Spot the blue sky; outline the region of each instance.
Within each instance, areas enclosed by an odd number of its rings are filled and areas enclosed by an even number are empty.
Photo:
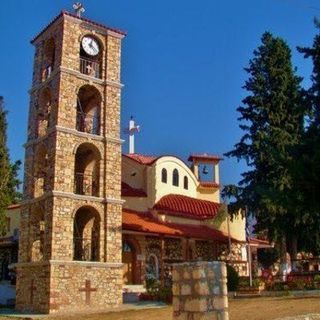
[[[128,34],[123,43],[122,68],[122,81],[125,85],[122,98],[122,128],[126,127],[131,114],[143,128],[136,138],[136,152],[148,154],[174,154],[185,160],[190,153],[212,153],[221,155],[232,148],[242,135],[238,127],[236,109],[245,95],[242,87],[247,76],[243,70],[252,56],[252,52],[259,44],[262,33],[267,30],[285,39],[293,51],[293,63],[298,69],[298,73],[305,78],[304,85],[308,85],[312,66],[295,49],[296,45],[306,46],[310,45],[316,32],[313,23],[314,16],[320,15],[320,3],[315,0],[234,0],[230,1],[202,0],[197,1],[185,0],[164,0],[160,1],[134,0],[83,0],[86,10],[84,17],[115,27],[126,30]],[[0,17],[0,32],[1,36],[0,57],[2,62],[0,75],[0,94],[5,97],[9,126],[8,137],[12,160],[24,158],[23,144],[26,140],[26,128],[29,103],[28,91],[31,84],[33,48],[29,41],[54,17],[63,9],[72,11],[73,0],[11,0],[1,2]],[[236,183],[245,166],[233,159],[225,159],[221,166],[222,184]],[[123,144],[123,151],[127,153],[127,144]]]

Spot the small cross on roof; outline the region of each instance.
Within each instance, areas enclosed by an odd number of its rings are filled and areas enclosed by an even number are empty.
[[[83,3],[77,2],[74,5],[73,3],[73,8],[75,11],[76,15],[80,18],[82,13],[86,12],[85,11],[85,9],[82,4]]]

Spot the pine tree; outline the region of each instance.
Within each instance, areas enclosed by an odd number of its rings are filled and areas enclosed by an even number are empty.
[[[304,48],[298,47],[298,51],[304,54],[304,58],[311,58],[313,65],[313,71],[311,77],[312,85],[306,92],[306,102],[309,108],[308,126],[307,126],[300,152],[301,156],[301,175],[303,195],[303,203],[305,211],[308,213],[309,223],[305,230],[309,236],[303,238],[306,249],[312,250],[319,254],[320,252],[320,236],[319,232],[320,228],[320,201],[318,197],[320,193],[320,24],[319,20],[315,19],[315,25],[318,30],[318,34],[314,38],[312,47],[308,48]]]
[[[8,206],[9,205],[16,202],[19,198],[19,193],[17,192],[17,188],[19,184],[19,180],[17,178],[17,173],[20,166],[20,162],[18,161],[12,165],[10,162],[7,146],[7,137],[6,133],[7,129],[6,114],[4,107],[3,97],[0,96],[0,235],[5,232],[6,224],[5,213]]]
[[[235,157],[239,160],[245,160],[249,169],[242,174],[242,179],[237,186],[227,186],[223,192],[227,195],[231,195],[236,199],[231,205],[235,213],[238,208],[247,208],[248,213],[254,215],[257,221],[256,230],[267,230],[270,238],[284,244],[286,240],[293,245],[292,251],[296,251],[297,223],[300,215],[295,205],[295,199],[300,197],[295,178],[295,174],[298,164],[294,155],[300,142],[303,131],[304,108],[302,106],[301,91],[300,84],[302,79],[296,75],[296,71],[293,67],[291,61],[291,52],[285,41],[267,32],[262,35],[262,43],[254,52],[254,56],[249,62],[249,67],[244,69],[248,74],[248,79],[245,83],[244,88],[249,94],[242,101],[243,105],[238,107],[240,127],[245,133],[232,151],[225,154],[229,157]]]

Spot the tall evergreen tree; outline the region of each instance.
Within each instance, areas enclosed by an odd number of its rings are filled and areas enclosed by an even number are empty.
[[[301,92],[300,83],[302,79],[297,76],[291,62],[291,52],[285,41],[267,32],[262,35],[262,43],[254,52],[254,56],[249,62],[249,67],[244,69],[248,74],[248,79],[245,83],[244,88],[249,94],[242,100],[243,105],[238,107],[240,128],[245,132],[239,143],[235,145],[234,149],[225,155],[229,157],[235,157],[239,160],[245,160],[249,169],[242,174],[242,179],[237,186],[227,186],[223,192],[227,195],[232,196],[236,199],[231,205],[235,213],[238,208],[246,207],[249,214],[253,214],[257,221],[256,230],[267,230],[270,238],[284,244],[286,240],[292,245],[288,250],[296,251],[296,235],[299,213],[294,204],[294,199],[299,197],[299,189],[296,184],[294,172],[297,166],[294,156],[295,148],[299,144],[303,131],[303,124],[304,112],[301,102]]]
[[[306,101],[309,107],[308,125],[306,129],[300,152],[301,156],[301,181],[303,181],[302,185],[304,210],[308,213],[309,223],[305,230],[308,236],[303,238],[303,243],[307,250],[308,249],[320,253],[320,236],[319,232],[320,228],[320,202],[319,198],[320,190],[320,24],[319,20],[315,19],[315,25],[318,31],[318,32],[314,38],[312,47],[298,48],[299,51],[304,54],[304,58],[311,58],[313,65],[313,71],[311,77],[312,85],[306,92]]]
[[[19,181],[17,177],[17,173],[20,166],[20,162],[18,161],[12,165],[10,162],[9,155],[7,147],[7,137],[6,133],[7,129],[6,115],[6,111],[4,109],[4,104],[3,97],[0,96],[0,235],[4,233],[6,226],[5,213],[7,208],[9,204],[15,203],[19,197],[19,193],[17,192],[17,188],[19,184]]]

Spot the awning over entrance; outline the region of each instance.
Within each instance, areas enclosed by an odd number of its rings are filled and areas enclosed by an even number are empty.
[[[122,225],[123,230],[126,230],[161,235],[174,236],[187,238],[191,238],[212,240],[220,242],[228,242],[228,236],[222,232],[205,226],[199,225],[192,225],[180,224],[168,223],[162,222],[156,219],[151,213],[147,212],[138,212],[125,209],[124,208],[122,216],[123,220]],[[236,239],[232,239],[232,241],[238,241]]]

